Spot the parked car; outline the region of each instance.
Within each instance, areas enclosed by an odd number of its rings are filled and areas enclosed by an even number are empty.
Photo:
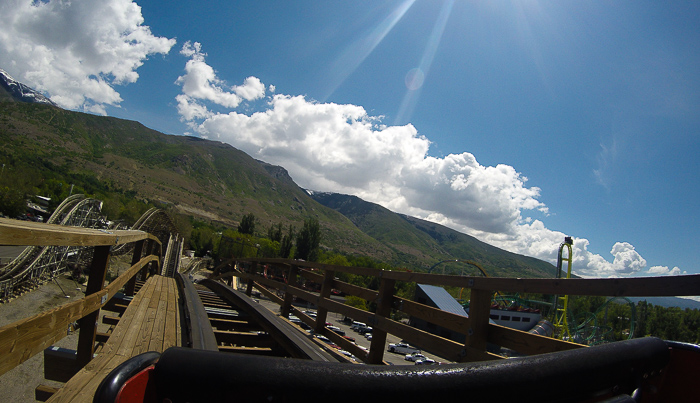
[[[367,327],[362,327],[357,330],[358,333],[363,334],[363,335],[367,333],[371,333],[373,330],[373,328],[369,326],[365,326]]]
[[[426,358],[421,360],[415,361],[415,365],[433,365],[437,362],[429,358]]]
[[[368,326],[364,323],[355,321],[351,326],[351,330],[357,331],[358,333],[360,328],[365,328]]]
[[[427,357],[422,354],[418,353],[413,353],[415,354],[407,354],[404,359],[408,361],[416,362],[420,360],[426,359]]]
[[[341,336],[345,336],[345,332],[343,330],[336,326],[334,326],[330,325],[332,326],[327,326],[325,327],[332,331]]]
[[[407,355],[405,354],[410,354],[421,353],[421,350],[411,346],[405,343],[397,343],[393,344],[389,344],[388,349],[389,352],[402,354]]]
[[[372,340],[372,333],[366,333],[365,336],[366,339],[370,341]]]

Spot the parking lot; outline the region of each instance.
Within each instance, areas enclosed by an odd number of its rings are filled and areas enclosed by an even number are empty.
[[[363,335],[351,329],[349,324],[343,322],[344,316],[340,314],[329,312],[326,321],[339,328],[344,332],[346,336],[354,338],[356,344],[369,349],[371,341]],[[388,362],[395,365],[415,365],[413,362],[405,360],[404,354],[397,354],[386,351],[389,344],[402,342],[402,340],[394,335],[388,334],[386,343],[384,349],[384,361]],[[280,306],[262,296],[256,299],[262,305],[271,311],[278,314],[280,310]],[[444,363],[449,362],[442,358],[422,350],[422,354],[436,362],[440,362]],[[303,307],[295,307],[303,311],[308,310]],[[307,309],[309,310],[315,312],[315,309]],[[415,346],[419,348],[420,346]]]

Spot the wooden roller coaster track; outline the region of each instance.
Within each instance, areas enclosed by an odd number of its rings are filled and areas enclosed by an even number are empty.
[[[90,401],[96,396],[110,396],[108,383],[135,368],[151,374],[144,385],[156,399],[140,401],[210,401],[238,395],[255,400],[283,398],[289,401],[306,401],[311,392],[316,400],[352,401],[361,398],[445,398],[459,394],[480,399],[522,396],[536,396],[539,401],[602,401],[636,393],[640,401],[677,401],[700,392],[700,387],[694,379],[700,364],[700,348],[648,338],[589,347],[489,324],[489,312],[494,291],[567,295],[622,296],[692,296],[700,294],[700,275],[648,278],[602,279],[529,279],[470,277],[339,266],[283,259],[240,259],[222,264],[217,270],[223,273],[196,286],[164,263],[177,261],[172,252],[165,252],[160,238],[140,230],[98,230],[0,219],[0,245],[80,245],[94,247],[86,296],[80,300],[0,328],[0,376],[66,335],[66,330],[75,320],[80,322],[80,337],[71,370],[75,373],[61,390],[43,390],[37,395],[50,401]],[[275,323],[275,316],[255,308],[248,298],[255,289],[280,304],[282,317],[294,313],[313,330],[352,352],[368,365],[337,364],[285,325]],[[470,289],[470,314],[468,318],[446,312],[394,295],[397,281]],[[389,333],[455,363],[429,370],[382,366],[386,338]],[[375,327],[368,353],[354,350],[350,342],[326,327],[327,313],[336,312]],[[105,275],[113,246],[133,244],[132,267],[105,287]],[[465,335],[465,342],[456,342],[412,327],[395,319],[398,314],[414,316]],[[97,335],[96,324],[100,308],[121,311],[111,335]],[[376,306],[374,313],[354,308],[330,297],[333,290],[361,298]],[[339,272],[376,278],[377,290],[361,287],[338,280]],[[491,345],[506,347],[529,357],[506,359],[491,351]],[[293,304],[296,298],[317,306],[317,317],[309,317]],[[279,349],[288,357],[312,359],[258,357],[250,352]],[[235,277],[246,285],[246,293],[238,293],[226,286]],[[223,321],[204,306],[211,304],[229,315]],[[285,282],[264,275],[273,269],[284,273]],[[302,279],[321,285],[315,292],[302,287]],[[249,334],[254,325],[247,319],[258,316],[264,324]],[[497,386],[504,382],[518,387],[504,389]],[[108,340],[96,351],[100,337]],[[255,344],[254,348],[240,348],[245,343]]]

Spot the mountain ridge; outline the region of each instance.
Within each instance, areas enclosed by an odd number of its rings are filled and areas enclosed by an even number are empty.
[[[0,87],[4,89],[9,94],[12,99],[22,102],[47,104],[58,108],[58,105],[42,94],[35,90],[16,80],[5,71],[0,68]]]

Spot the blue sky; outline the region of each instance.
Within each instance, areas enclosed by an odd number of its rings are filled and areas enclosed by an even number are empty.
[[[536,1],[389,1],[385,2],[235,1],[174,2],[113,0],[60,2],[54,1],[9,0],[0,5],[5,20],[0,28],[0,67],[19,80],[38,89],[66,108],[136,120],[165,133],[194,135],[227,142],[258,159],[284,166],[301,186],[315,190],[354,194],[397,211],[442,223],[500,247],[554,262],[558,245],[566,234],[575,238],[574,272],[590,277],[668,275],[700,273],[697,261],[700,129],[700,2],[602,1],[576,2]]]

